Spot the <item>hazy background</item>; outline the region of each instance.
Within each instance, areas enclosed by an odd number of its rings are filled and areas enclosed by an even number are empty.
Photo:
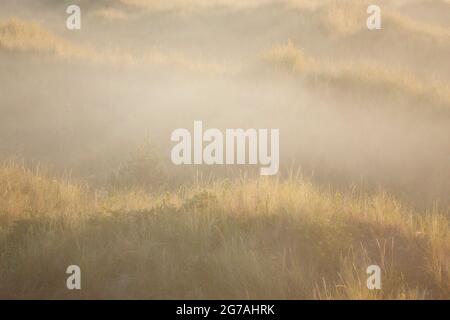
[[[230,128],[280,128],[281,159],[281,177],[297,167],[319,183],[345,188],[357,183],[368,189],[384,188],[420,207],[429,207],[435,203],[447,209],[450,202],[450,2],[442,0],[376,1],[382,8],[382,30],[370,31],[366,29],[366,8],[370,1],[224,1],[166,1],[120,0],[112,1],[2,0],[0,7],[0,153],[2,159],[13,157],[32,163],[39,163],[58,172],[70,172],[75,177],[105,188],[131,177],[119,174],[125,163],[143,148],[151,149],[142,170],[156,166],[158,173],[135,177],[139,184],[144,177],[168,187],[191,179],[198,167],[174,167],[170,160],[170,133],[180,126],[192,130],[193,120],[202,120],[205,127]],[[82,9],[82,30],[66,30],[66,6],[77,3]],[[239,174],[239,169],[233,166],[202,168],[218,176]]]

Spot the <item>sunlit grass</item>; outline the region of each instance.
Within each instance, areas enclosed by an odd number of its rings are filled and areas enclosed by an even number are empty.
[[[317,85],[331,85],[337,88],[378,95],[382,94],[386,96],[398,97],[411,100],[415,102],[422,102],[431,110],[438,108],[446,110],[450,109],[450,86],[447,82],[440,80],[426,81],[418,77],[413,73],[398,69],[385,67],[382,65],[371,62],[366,63],[350,62],[341,62],[322,60],[307,56],[302,50],[289,41],[287,44],[274,46],[273,48],[264,54],[264,59],[274,65],[295,74],[301,75],[311,82]]]
[[[0,169],[1,255],[0,276],[3,284],[2,297],[85,297],[208,298],[296,298],[344,299],[379,298],[446,298],[450,293],[449,268],[450,233],[446,213],[434,210],[424,213],[415,212],[385,193],[369,195],[355,190],[343,193],[319,189],[299,176],[293,176],[284,181],[269,179],[245,179],[193,185],[171,192],[150,194],[137,190],[115,192],[97,191],[62,180],[54,180],[9,162]],[[64,286],[65,268],[70,264],[79,264],[83,273],[83,290],[77,293],[67,291]],[[379,264],[383,270],[382,291],[369,291],[366,286],[366,269],[369,264]]]
[[[74,44],[55,34],[48,30],[39,23],[16,18],[11,18],[0,22],[0,50],[5,50],[9,52],[29,53],[33,56],[47,57],[52,58],[56,57],[62,59],[67,62],[72,62],[76,61],[96,65],[142,67],[159,67],[172,68],[180,70],[212,74],[220,74],[228,72],[228,67],[225,63],[210,62],[188,57],[181,52],[165,51],[158,48],[150,48],[139,53],[122,48],[114,47],[107,50],[99,50],[94,47],[90,47]],[[106,15],[111,14],[107,11]]]

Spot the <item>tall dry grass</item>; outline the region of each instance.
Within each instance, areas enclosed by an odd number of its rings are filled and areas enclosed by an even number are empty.
[[[72,57],[86,56],[90,53],[84,49],[78,47],[50,32],[38,23],[24,20],[12,17],[6,20],[0,21],[0,49],[22,52],[31,52],[41,54],[52,54],[57,56]]]
[[[384,67],[383,65],[372,62],[361,63],[357,62],[346,62],[330,61],[307,56],[302,50],[289,41],[284,45],[276,45],[262,56],[270,63],[294,74],[302,75],[312,84],[320,86],[330,86],[347,91],[364,93],[365,92],[373,95],[399,98],[411,102],[410,107],[418,103],[425,104],[431,112],[437,109],[446,110],[450,109],[450,85],[445,81],[439,79],[427,80],[420,78],[413,73],[405,70]]]
[[[220,74],[228,72],[228,65],[222,63],[206,61],[189,57],[180,52],[164,51],[159,48],[151,48],[138,53],[132,50],[116,48],[108,48],[108,50],[100,50],[94,47],[75,44],[53,33],[40,24],[36,22],[15,18],[11,18],[6,20],[0,20],[0,51],[16,53],[23,53],[43,57],[64,59],[66,61],[76,61],[96,65],[139,67],[165,67],[210,74]],[[99,14],[112,14],[108,11]]]
[[[150,194],[137,190],[115,193],[94,190],[63,180],[56,180],[9,162],[0,168],[0,210],[1,214],[0,239],[0,297],[5,298],[181,298],[386,299],[450,298],[450,237],[447,213],[435,210],[419,213],[382,192],[370,196],[355,189],[342,193],[316,187],[296,174],[284,181],[271,179],[244,179],[204,184],[200,183],[171,192]],[[76,292],[65,289],[65,268],[71,264],[80,265],[82,272],[82,290]],[[377,263],[382,269],[382,291],[369,291],[366,286],[366,267]]]
[[[335,1],[331,0],[318,7],[316,11],[316,19],[325,31],[336,36],[349,36],[354,35],[360,32],[367,32],[366,24],[366,20],[368,16],[367,11],[368,6],[374,3],[370,1],[351,0]],[[438,24],[433,24],[429,22],[424,22],[418,19],[414,19],[406,15],[401,13],[401,9],[396,9],[391,6],[396,4],[388,1],[379,5],[381,9],[382,27],[386,32],[387,37],[400,34],[404,37],[403,41],[416,41],[431,40],[436,44],[440,43],[450,45],[450,30]]]
[[[141,166],[132,159],[131,164],[120,167],[114,176],[116,189],[97,189],[66,177],[54,178],[41,169],[30,169],[13,161],[0,164],[0,298],[208,298],[349,299],[450,299],[450,240],[448,212],[434,208],[419,212],[383,191],[371,195],[356,188],[341,193],[331,188],[319,188],[297,174],[283,180],[246,178],[216,182],[200,182],[171,191],[148,192],[138,187],[149,178],[154,185],[160,183],[159,176],[150,171],[154,159]],[[181,1],[119,0],[103,6],[96,4],[92,15],[123,23],[107,35],[123,28],[124,37],[136,37],[137,31],[148,25],[139,20],[173,23],[180,16],[189,31],[184,38],[177,28],[169,28],[167,50],[150,49],[149,39],[138,51],[124,47],[103,49],[91,38],[91,45],[75,43],[74,38],[61,36],[37,23],[15,18],[0,21],[0,53],[9,52],[15,66],[17,52],[36,59],[46,57],[51,62],[57,57],[68,61],[87,62],[87,68],[98,65],[153,66],[222,74],[230,71],[230,66],[212,61],[230,56],[241,62],[242,47],[233,45],[231,39],[238,38],[239,45],[254,41],[265,45],[297,35],[297,21],[282,21],[285,13],[276,1],[210,1],[203,0]],[[350,42],[349,48],[358,48],[357,36],[365,32],[366,7],[357,1],[287,0],[287,4],[310,13],[315,10],[316,14],[305,20],[305,30],[316,31],[317,24],[337,39],[328,39],[319,31],[311,37],[299,36],[311,50],[305,52],[292,43],[274,47],[264,56],[267,61],[318,87],[334,87],[353,94],[368,93],[370,98],[400,97],[412,105],[427,105],[434,115],[436,107],[447,111],[450,106],[450,90],[447,82],[418,77],[416,68],[409,71],[387,67],[380,56],[376,64],[328,60],[304,54],[339,47],[335,44],[345,38]],[[379,46],[396,43],[400,39],[422,54],[424,64],[429,61],[428,52],[438,51],[438,59],[450,48],[448,30],[443,27],[412,20],[393,11],[383,11],[383,26],[389,30],[379,36],[387,38]],[[31,134],[21,139],[18,128],[27,128],[22,105],[49,119],[56,115],[47,108],[49,95],[39,95],[45,86],[33,88],[39,93],[22,100],[25,84],[17,80],[21,85],[2,103],[5,110],[17,108],[17,117],[5,118],[5,124],[15,123],[8,132],[9,143],[20,149],[24,140],[40,130],[29,128]],[[236,109],[227,110],[239,118],[249,101],[245,98],[257,91],[252,89],[242,98],[234,97],[234,86],[215,87],[207,78],[199,95],[209,116],[226,103],[215,105],[220,100],[236,103]],[[127,77],[115,79],[120,86],[101,87],[96,79],[107,80],[107,75],[85,82],[96,92],[126,91],[131,104],[150,101],[152,109],[169,105],[159,102],[177,94],[171,89],[179,84],[173,81],[160,96],[134,95],[139,92],[126,87],[146,83],[125,82]],[[67,265],[78,264],[82,271],[82,291],[68,291],[65,285]],[[382,291],[369,291],[366,286],[366,267],[377,263],[382,269]],[[256,19],[249,24],[235,23],[237,15],[225,16],[215,24],[203,19],[211,12],[213,20],[225,7],[229,13],[243,7],[242,13]],[[101,99],[89,94],[71,102],[75,105],[109,106],[117,98]],[[183,55],[180,43],[207,47],[205,56],[195,59]],[[80,107],[81,128],[74,125],[73,132],[83,131],[98,114],[83,113]],[[280,25],[258,24],[267,17],[258,15],[278,11],[282,13],[273,17]],[[268,82],[278,98],[277,103],[289,98],[277,93],[279,88]],[[52,158],[53,143],[43,144],[43,150]],[[44,74],[56,79],[58,71],[48,68]],[[198,93],[187,87],[183,100]],[[69,100],[68,94],[55,103],[58,108]],[[284,103],[296,106],[301,95]],[[255,44],[248,55],[252,57],[261,47]],[[299,114],[286,112],[285,119],[295,119]],[[154,73],[156,80],[163,79],[168,73]],[[431,132],[424,140],[432,144],[435,137]],[[162,121],[157,117],[152,117],[146,126]],[[51,128],[56,122],[43,122],[42,127]],[[254,14],[250,9],[270,4]],[[317,120],[314,128],[325,128],[325,124]],[[65,92],[66,87],[53,86],[53,90]],[[84,141],[80,137],[81,152],[85,154]],[[111,111],[101,109],[99,119]],[[198,33],[201,26],[212,33]],[[87,71],[80,82],[94,74]],[[59,131],[48,130],[47,135],[57,135]],[[150,80],[143,93],[155,84]],[[155,30],[168,25],[155,23]],[[431,150],[432,155],[438,157],[443,153]],[[179,16],[166,13],[172,11],[184,13]],[[183,79],[195,84],[195,77]],[[39,69],[34,75],[40,82]],[[28,145],[38,144],[29,138]],[[218,55],[217,45],[224,52]],[[258,107],[262,100],[253,100]],[[185,18],[194,12],[192,20]],[[389,175],[389,170],[378,173]],[[293,15],[296,20],[305,17]]]

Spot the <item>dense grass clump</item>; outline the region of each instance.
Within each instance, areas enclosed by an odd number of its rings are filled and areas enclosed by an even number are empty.
[[[273,298],[282,299],[316,298],[323,299],[448,298],[450,293],[450,237],[447,214],[435,211],[416,213],[384,193],[369,195],[356,192],[341,193],[319,189],[300,177],[292,177],[284,181],[265,179],[215,182],[208,185],[195,185],[163,194],[150,194],[137,190],[122,191],[118,193],[96,192],[87,187],[52,179],[14,164],[7,164],[0,169],[0,243],[1,251],[0,268],[1,298]],[[80,265],[82,272],[82,291],[67,291],[65,268],[72,264]],[[382,269],[382,290],[372,292],[366,288],[366,267],[377,263]]]

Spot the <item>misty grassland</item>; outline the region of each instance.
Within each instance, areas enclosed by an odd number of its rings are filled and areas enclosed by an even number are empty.
[[[409,299],[450,299],[450,2],[442,0],[381,1],[383,30],[369,31],[366,27],[367,1],[296,0],[274,1],[149,1],[143,0],[77,1],[82,10],[82,30],[67,31],[65,8],[74,1],[38,0],[1,1],[0,10],[0,274],[0,298],[144,298]],[[258,177],[258,168],[246,166],[174,166],[170,159],[170,134],[176,128],[192,128],[193,120],[201,120],[208,128],[280,128],[280,173],[274,177]],[[66,267],[75,263],[82,269],[82,291],[66,289]],[[382,290],[368,290],[366,268],[373,263],[382,268]]]
[[[156,194],[135,190],[102,194],[66,180],[55,180],[12,163],[5,163],[0,170],[2,215],[0,235],[1,255],[1,298],[169,298],[314,299],[404,299],[447,298],[450,292],[449,243],[448,216],[435,210],[419,214],[383,192],[368,196],[354,189],[344,193],[318,188],[300,176],[294,174],[284,181],[269,179],[239,179],[217,183],[202,182],[170,192]],[[75,292],[65,289],[64,269],[75,261],[82,269],[82,290]],[[378,291],[367,290],[365,269],[374,262],[383,269],[383,289]]]

